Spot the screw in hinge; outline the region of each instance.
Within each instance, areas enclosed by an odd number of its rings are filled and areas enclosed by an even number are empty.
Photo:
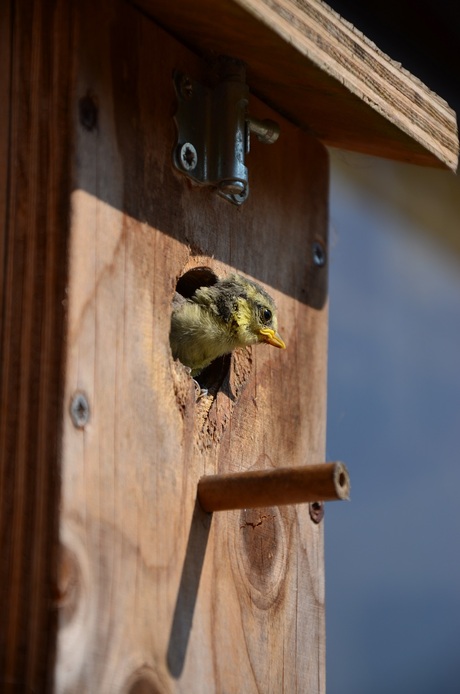
[[[90,410],[88,401],[84,393],[80,392],[76,392],[73,396],[70,405],[70,413],[72,421],[75,427],[82,429],[88,423],[90,415]]]
[[[185,170],[190,171],[196,168],[198,161],[197,151],[191,143],[187,142],[180,147],[179,158],[181,165]]]
[[[314,241],[312,245],[312,249],[313,263],[318,267],[323,267],[326,263],[326,256],[327,258],[326,250],[323,244],[318,241]]]
[[[324,517],[324,506],[323,502],[316,501],[309,504],[309,512],[311,520],[318,525]]]

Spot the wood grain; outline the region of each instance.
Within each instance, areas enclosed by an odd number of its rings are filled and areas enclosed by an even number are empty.
[[[70,41],[71,15],[68,2],[32,3],[21,1],[2,2],[0,8],[0,193],[0,274],[1,321],[0,326],[0,533],[2,552],[0,568],[0,691],[5,692],[43,692],[51,685],[56,630],[55,587],[57,557],[59,490],[59,460],[63,383],[66,262],[70,184],[69,174],[70,128],[68,108],[71,67]]]
[[[249,201],[237,209],[210,190],[192,184],[172,168],[175,99],[172,78],[174,68],[203,80],[206,65],[131,6],[121,2],[94,3],[83,1],[76,26],[77,82],[72,114],[84,98],[86,118],[75,123],[76,135],[69,264],[67,359],[65,374],[65,403],[70,403],[75,392],[84,392],[90,405],[90,421],[82,428],[75,428],[65,409],[62,453],[61,558],[61,612],[55,682],[58,692],[279,692],[324,692],[324,581],[322,524],[313,524],[306,507],[289,507],[224,513],[210,521],[196,503],[197,481],[205,474],[318,463],[324,460],[327,332],[327,268],[314,265],[313,241],[327,247],[328,158],[321,145],[253,98],[250,107],[256,117],[273,117],[281,123],[281,139],[271,147],[254,142],[248,160],[251,191]],[[279,328],[289,347],[283,352],[263,345],[234,354],[217,392],[196,400],[196,389],[185,368],[170,357],[169,338],[171,304],[177,279],[193,266],[209,266],[218,276],[236,269],[266,285],[278,304]]]
[[[190,3],[185,0],[135,0],[137,4],[197,52],[208,57],[227,53],[248,63],[248,81],[252,92],[313,134],[327,145],[424,165],[447,167],[455,171],[458,165],[459,145],[455,112],[445,102],[399,64],[383,53],[369,40],[320,0],[200,0]]]

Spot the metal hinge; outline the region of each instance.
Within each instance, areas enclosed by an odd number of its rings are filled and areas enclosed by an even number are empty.
[[[251,132],[255,133],[260,141],[267,143],[274,143],[279,137],[279,125],[271,120],[260,120],[249,117],[247,113],[249,92],[245,79],[245,66],[240,61],[230,58],[220,58],[219,63],[219,80],[213,88],[204,86],[182,73],[174,73],[174,82],[178,100],[178,107],[175,117],[178,134],[177,145],[174,152],[174,163],[177,168],[196,182],[216,188],[220,195],[237,205],[241,204],[247,199],[249,192],[248,171],[245,165],[245,157],[249,150]]]

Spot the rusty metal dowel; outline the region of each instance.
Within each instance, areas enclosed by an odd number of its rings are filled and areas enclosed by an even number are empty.
[[[198,482],[198,499],[202,508],[207,512],[227,510],[275,506],[308,502],[348,499],[350,487],[349,475],[345,465],[340,462],[335,462],[297,467],[250,471],[238,473],[204,476]]]

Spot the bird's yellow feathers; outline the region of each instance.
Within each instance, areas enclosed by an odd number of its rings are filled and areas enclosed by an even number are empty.
[[[170,342],[173,356],[192,369],[192,375],[196,375],[215,359],[236,349],[260,342],[264,342],[280,348],[285,348],[285,344],[277,332],[276,306],[268,293],[256,283],[239,275],[235,274],[219,280],[213,285],[198,288],[191,298],[184,299],[178,295],[174,298],[171,322]]]

